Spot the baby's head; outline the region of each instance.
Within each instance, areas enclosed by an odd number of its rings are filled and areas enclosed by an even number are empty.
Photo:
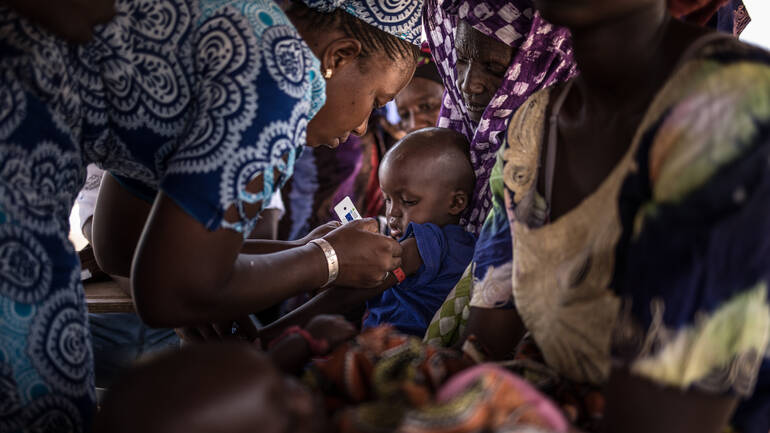
[[[253,432],[272,433],[316,433],[325,431],[324,412],[320,400],[296,380],[281,373],[264,353],[259,353],[251,344],[228,342],[189,345],[180,350],[162,353],[135,366],[110,388],[95,423],[94,432],[196,433],[212,432],[229,433]]]
[[[396,144],[385,156],[379,168],[379,178],[386,205],[386,218],[392,237],[400,239],[410,222],[421,224],[430,222],[440,226],[458,223],[461,215],[468,205],[474,186],[474,175],[468,152],[469,144],[463,135],[452,130],[441,128],[425,128],[409,134]]]

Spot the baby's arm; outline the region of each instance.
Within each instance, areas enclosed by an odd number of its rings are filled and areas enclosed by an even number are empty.
[[[279,320],[260,330],[260,337],[264,343],[269,341],[281,334],[284,329],[290,326],[303,326],[316,316],[322,314],[343,314],[360,305],[398,283],[397,279],[392,272],[380,286],[370,289],[359,289],[333,286],[324,291],[300,307],[296,309]],[[402,269],[406,276],[416,273],[423,264],[415,238],[409,238],[400,243],[403,249],[402,256]]]

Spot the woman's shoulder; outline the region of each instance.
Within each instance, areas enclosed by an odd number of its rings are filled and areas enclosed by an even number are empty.
[[[738,159],[754,147],[763,135],[758,132],[770,122],[770,53],[730,37],[715,38],[715,39],[699,48],[677,70],[659,93],[648,112],[637,136],[641,139],[654,200],[659,201],[678,201],[705,183],[724,166]]]
[[[225,9],[230,9],[236,11],[243,16],[247,18],[256,37],[260,39],[263,37],[266,31],[273,27],[280,26],[286,26],[294,31],[294,27],[282,9],[276,1],[272,0],[182,0],[195,3],[200,12],[200,23],[215,15]]]

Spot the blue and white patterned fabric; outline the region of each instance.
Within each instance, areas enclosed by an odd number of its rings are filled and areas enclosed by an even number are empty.
[[[421,14],[424,0],[302,0],[307,6],[321,12],[330,13],[337,9],[341,9],[374,27],[417,45],[421,44]]]
[[[0,9],[0,431],[87,431],[94,407],[92,350],[77,256],[68,238],[70,210],[85,179],[87,163],[95,163],[124,180],[149,189],[162,190],[209,230],[226,227],[248,234],[261,207],[292,172],[292,166],[304,143],[307,123],[324,103],[325,87],[319,68],[320,64],[279,7],[269,0],[116,0],[117,15],[110,24],[97,28],[93,42],[83,46],[67,45],[5,7]]]

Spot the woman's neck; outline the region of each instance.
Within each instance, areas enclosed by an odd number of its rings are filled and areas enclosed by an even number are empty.
[[[672,59],[670,54],[677,51],[666,45],[671,39],[669,34],[671,25],[674,21],[667,13],[664,2],[659,2],[638,10],[618,19],[609,20],[586,29],[572,29],[576,61],[581,73],[576,83],[584,98],[604,106],[625,106],[648,99],[667,77],[677,60],[675,54]]]

